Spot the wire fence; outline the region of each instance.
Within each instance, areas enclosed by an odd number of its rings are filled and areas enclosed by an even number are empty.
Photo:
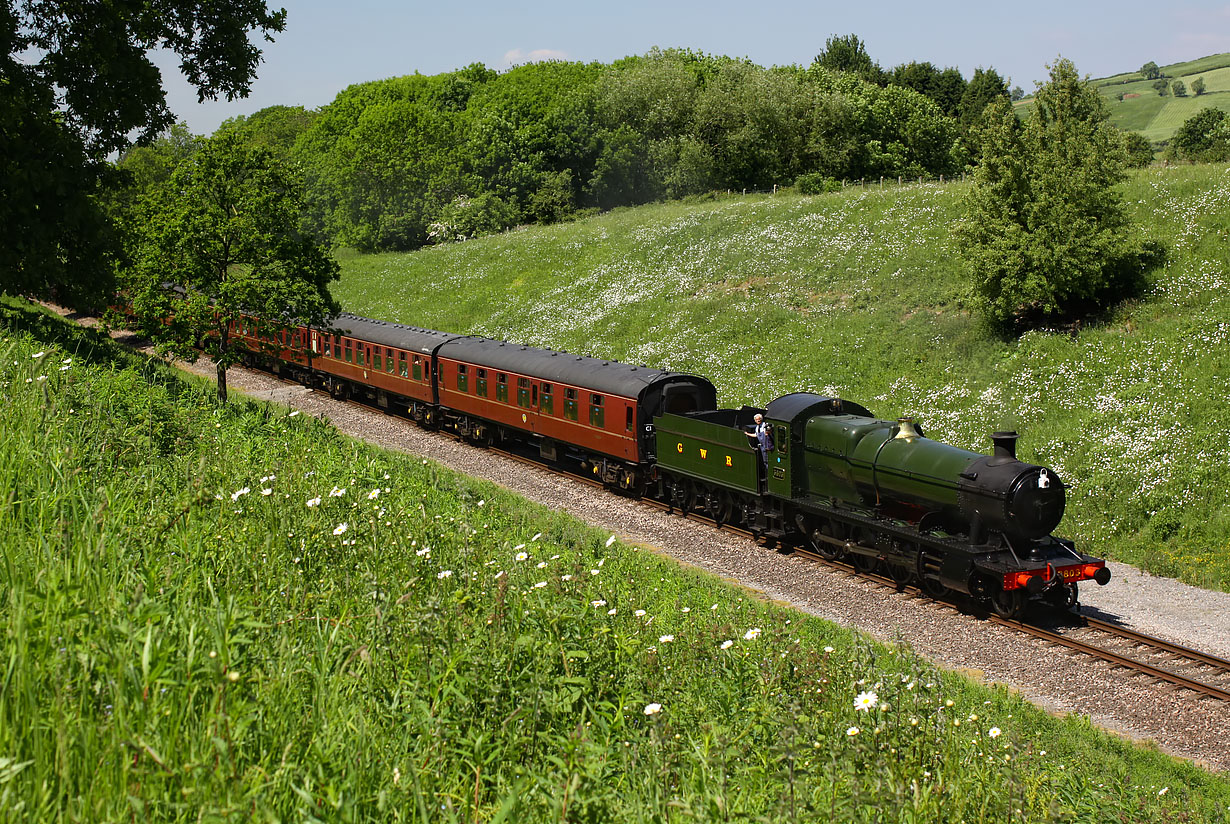
[[[900,186],[932,184],[942,185],[966,182],[968,176],[964,172],[959,175],[940,175],[936,176],[924,175],[913,177],[898,176],[894,177],[882,176],[876,178],[844,179],[840,181],[843,189],[858,187],[863,188],[871,187]],[[763,194],[774,195],[781,191],[796,191],[797,187],[784,184],[775,184],[770,188],[744,188],[740,191],[728,189],[726,195],[734,195]]]

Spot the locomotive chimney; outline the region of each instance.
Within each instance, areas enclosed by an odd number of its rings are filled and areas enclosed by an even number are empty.
[[[1016,431],[999,431],[991,434],[991,438],[994,445],[993,457],[1006,460],[1016,460],[1016,442],[1019,436]]]
[[[913,418],[906,417],[898,419],[898,431],[894,438],[899,439],[912,440],[921,436],[917,430]]]

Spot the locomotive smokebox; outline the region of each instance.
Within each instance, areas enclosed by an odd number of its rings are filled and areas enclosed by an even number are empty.
[[[1016,460],[1016,442],[1019,437],[1018,433],[1014,431],[996,431],[990,436],[994,446],[993,458],[1008,461]]]

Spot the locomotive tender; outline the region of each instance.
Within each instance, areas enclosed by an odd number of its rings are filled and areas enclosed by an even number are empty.
[[[994,433],[994,454],[984,455],[927,439],[911,420],[881,421],[857,403],[799,392],[773,400],[766,408],[717,409],[715,386],[700,376],[343,315],[329,328],[271,328],[256,318],[242,318],[230,330],[246,361],[342,398],[355,396],[392,412],[404,412],[424,426],[445,428],[479,445],[515,440],[536,449],[545,460],[578,465],[611,488],[661,499],[682,513],[702,511],[719,523],[738,523],[766,539],[807,542],[828,559],[846,558],[861,571],[884,570],[901,585],[913,582],[935,597],[949,590],[967,594],[1005,616],[1018,615],[1028,600],[1040,599],[1060,608],[1076,607],[1079,581],[1109,582],[1110,573],[1103,561],[1076,551],[1071,541],[1051,535],[1065,511],[1064,484],[1051,470],[1017,460],[1014,433]],[[770,454],[762,455],[748,432],[756,414],[762,414],[773,434]]]

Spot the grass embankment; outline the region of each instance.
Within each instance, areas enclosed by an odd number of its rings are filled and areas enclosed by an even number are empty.
[[[1034,332],[1011,344],[986,339],[966,308],[966,288],[949,227],[960,216],[964,185],[855,190],[812,198],[789,194],[622,210],[575,224],[531,229],[406,255],[346,256],[336,293],[348,310],[371,317],[507,339],[701,373],[715,380],[724,403],[765,402],[789,391],[808,390],[854,399],[887,418],[913,414],[931,437],[985,452],[989,433],[1000,428],[1020,430],[1022,458],[1054,467],[1070,486],[1068,512],[1061,529],[1090,551],[1210,588],[1230,589],[1230,411],[1226,397],[1230,350],[1230,254],[1230,169],[1221,166],[1147,170],[1124,186],[1129,209],[1146,234],[1165,243],[1170,255],[1145,299],[1118,307],[1107,320],[1072,331]]]
[[[5,676],[0,681],[0,821],[324,820],[503,821],[826,820],[836,821],[1217,821],[1230,804],[1230,783],[1186,764],[1108,737],[1081,721],[1053,719],[1012,695],[965,682],[898,651],[775,606],[486,484],[345,439],[327,424],[249,401],[216,407],[211,387],[191,383],[60,321],[8,304],[0,337],[0,424],[6,436],[0,456],[0,622]]]

